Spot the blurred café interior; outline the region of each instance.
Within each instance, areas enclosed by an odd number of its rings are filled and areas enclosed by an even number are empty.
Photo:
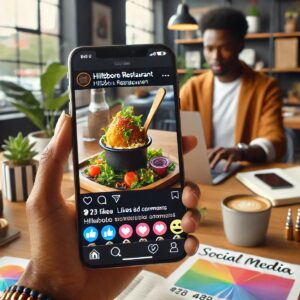
[[[211,65],[206,60],[203,34],[200,24],[203,16],[212,10],[220,7],[233,8],[242,12],[247,20],[248,28],[243,49],[239,52],[239,58],[246,67],[275,79],[281,91],[281,114],[286,142],[286,149],[283,155],[269,165],[265,163],[245,167],[245,171],[255,168],[282,168],[298,166],[300,161],[300,0],[113,0],[0,0],[0,162],[4,160],[2,146],[10,136],[15,137],[21,132],[24,137],[38,131],[45,131],[48,138],[53,135],[55,125],[62,111],[68,112],[68,81],[67,77],[68,55],[77,46],[129,45],[158,43],[166,45],[175,52],[178,83],[179,89],[189,81],[210,72]],[[300,243],[287,240],[284,236],[288,208],[292,208],[293,219],[299,218],[299,207],[300,192],[296,201],[287,206],[273,208],[266,243],[260,247],[248,248],[233,245],[227,241],[223,230],[220,203],[221,199],[234,193],[241,194],[252,194],[251,190],[238,181],[234,175],[217,186],[199,184],[202,192],[199,207],[208,214],[201,220],[201,227],[196,234],[202,243],[237,251],[241,251],[300,265]],[[25,199],[19,203],[14,203],[2,197],[0,212],[8,221],[11,227],[21,232],[21,236],[14,241],[0,247],[0,256],[6,255],[25,258],[30,258],[28,228],[25,213]],[[106,99],[111,115],[120,109],[122,104],[135,105],[138,114],[147,114],[156,91],[149,88],[134,87],[115,92],[107,90]],[[167,90],[164,105],[151,125],[152,129],[174,131],[174,117],[171,113],[169,103],[173,101],[172,94]],[[77,113],[85,123],[90,101],[90,94],[83,90]],[[62,194],[67,198],[74,197],[72,171],[65,171]],[[165,268],[154,266],[146,269],[167,277],[179,264],[175,264]],[[47,73],[49,65],[53,68],[52,74]],[[246,118],[252,118],[253,110]],[[51,103],[54,97],[58,101]],[[245,145],[241,145],[242,152]]]

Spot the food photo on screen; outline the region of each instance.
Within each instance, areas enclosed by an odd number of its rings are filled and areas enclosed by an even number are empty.
[[[96,192],[122,190],[130,191],[175,186],[179,179],[179,170],[176,129],[175,124],[175,109],[173,86],[159,87],[147,87],[148,92],[141,94],[138,88],[138,93],[134,93],[132,87],[122,87],[114,91],[110,88],[94,90],[84,90],[89,93],[92,100],[97,92],[101,98],[103,94],[110,95],[109,102],[117,102],[121,95],[127,95],[121,105],[116,106],[107,114],[100,112],[96,117],[104,119],[104,123],[93,120],[91,125],[91,110],[87,110],[86,122],[77,122],[77,134],[80,186],[88,192]],[[75,100],[81,103],[82,91],[75,91]],[[114,100],[111,95],[116,95]]]

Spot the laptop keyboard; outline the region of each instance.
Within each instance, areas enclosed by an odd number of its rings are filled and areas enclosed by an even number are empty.
[[[223,171],[225,164],[226,163],[220,162],[214,167],[216,168],[212,169],[211,170],[211,175],[213,179],[220,175],[221,174],[225,174],[229,172],[224,172],[224,169]]]

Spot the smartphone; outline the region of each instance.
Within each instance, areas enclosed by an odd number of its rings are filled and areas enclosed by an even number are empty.
[[[179,261],[185,257],[184,244],[186,236],[181,227],[181,220],[186,210],[182,203],[182,194],[184,179],[179,113],[179,104],[175,57],[171,50],[162,44],[96,47],[80,47],[73,50],[69,57],[70,108],[73,122],[73,154],[77,212],[78,236],[80,256],[84,264],[89,267],[117,267]],[[144,128],[148,117],[154,112],[147,132]]]
[[[258,178],[273,189],[292,188],[294,185],[281,177],[275,173],[259,173],[254,176]]]

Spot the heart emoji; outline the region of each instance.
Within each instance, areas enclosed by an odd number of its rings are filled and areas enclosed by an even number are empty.
[[[157,244],[149,244],[148,247],[148,251],[153,254],[154,254],[158,251],[159,247]]]
[[[147,223],[139,223],[136,228],[136,232],[138,236],[139,235],[141,237],[145,237],[150,233],[150,229]]]
[[[161,236],[159,235],[164,235],[166,233],[167,229],[167,227],[165,223],[161,221],[156,221],[158,222],[154,223],[153,227],[153,231],[156,235]]]
[[[92,201],[93,200],[91,196],[87,196],[83,197],[83,202],[87,205],[89,205]]]
[[[119,229],[119,234],[122,238],[127,239],[131,237],[133,233],[133,229],[129,224],[126,224],[122,225]]]

